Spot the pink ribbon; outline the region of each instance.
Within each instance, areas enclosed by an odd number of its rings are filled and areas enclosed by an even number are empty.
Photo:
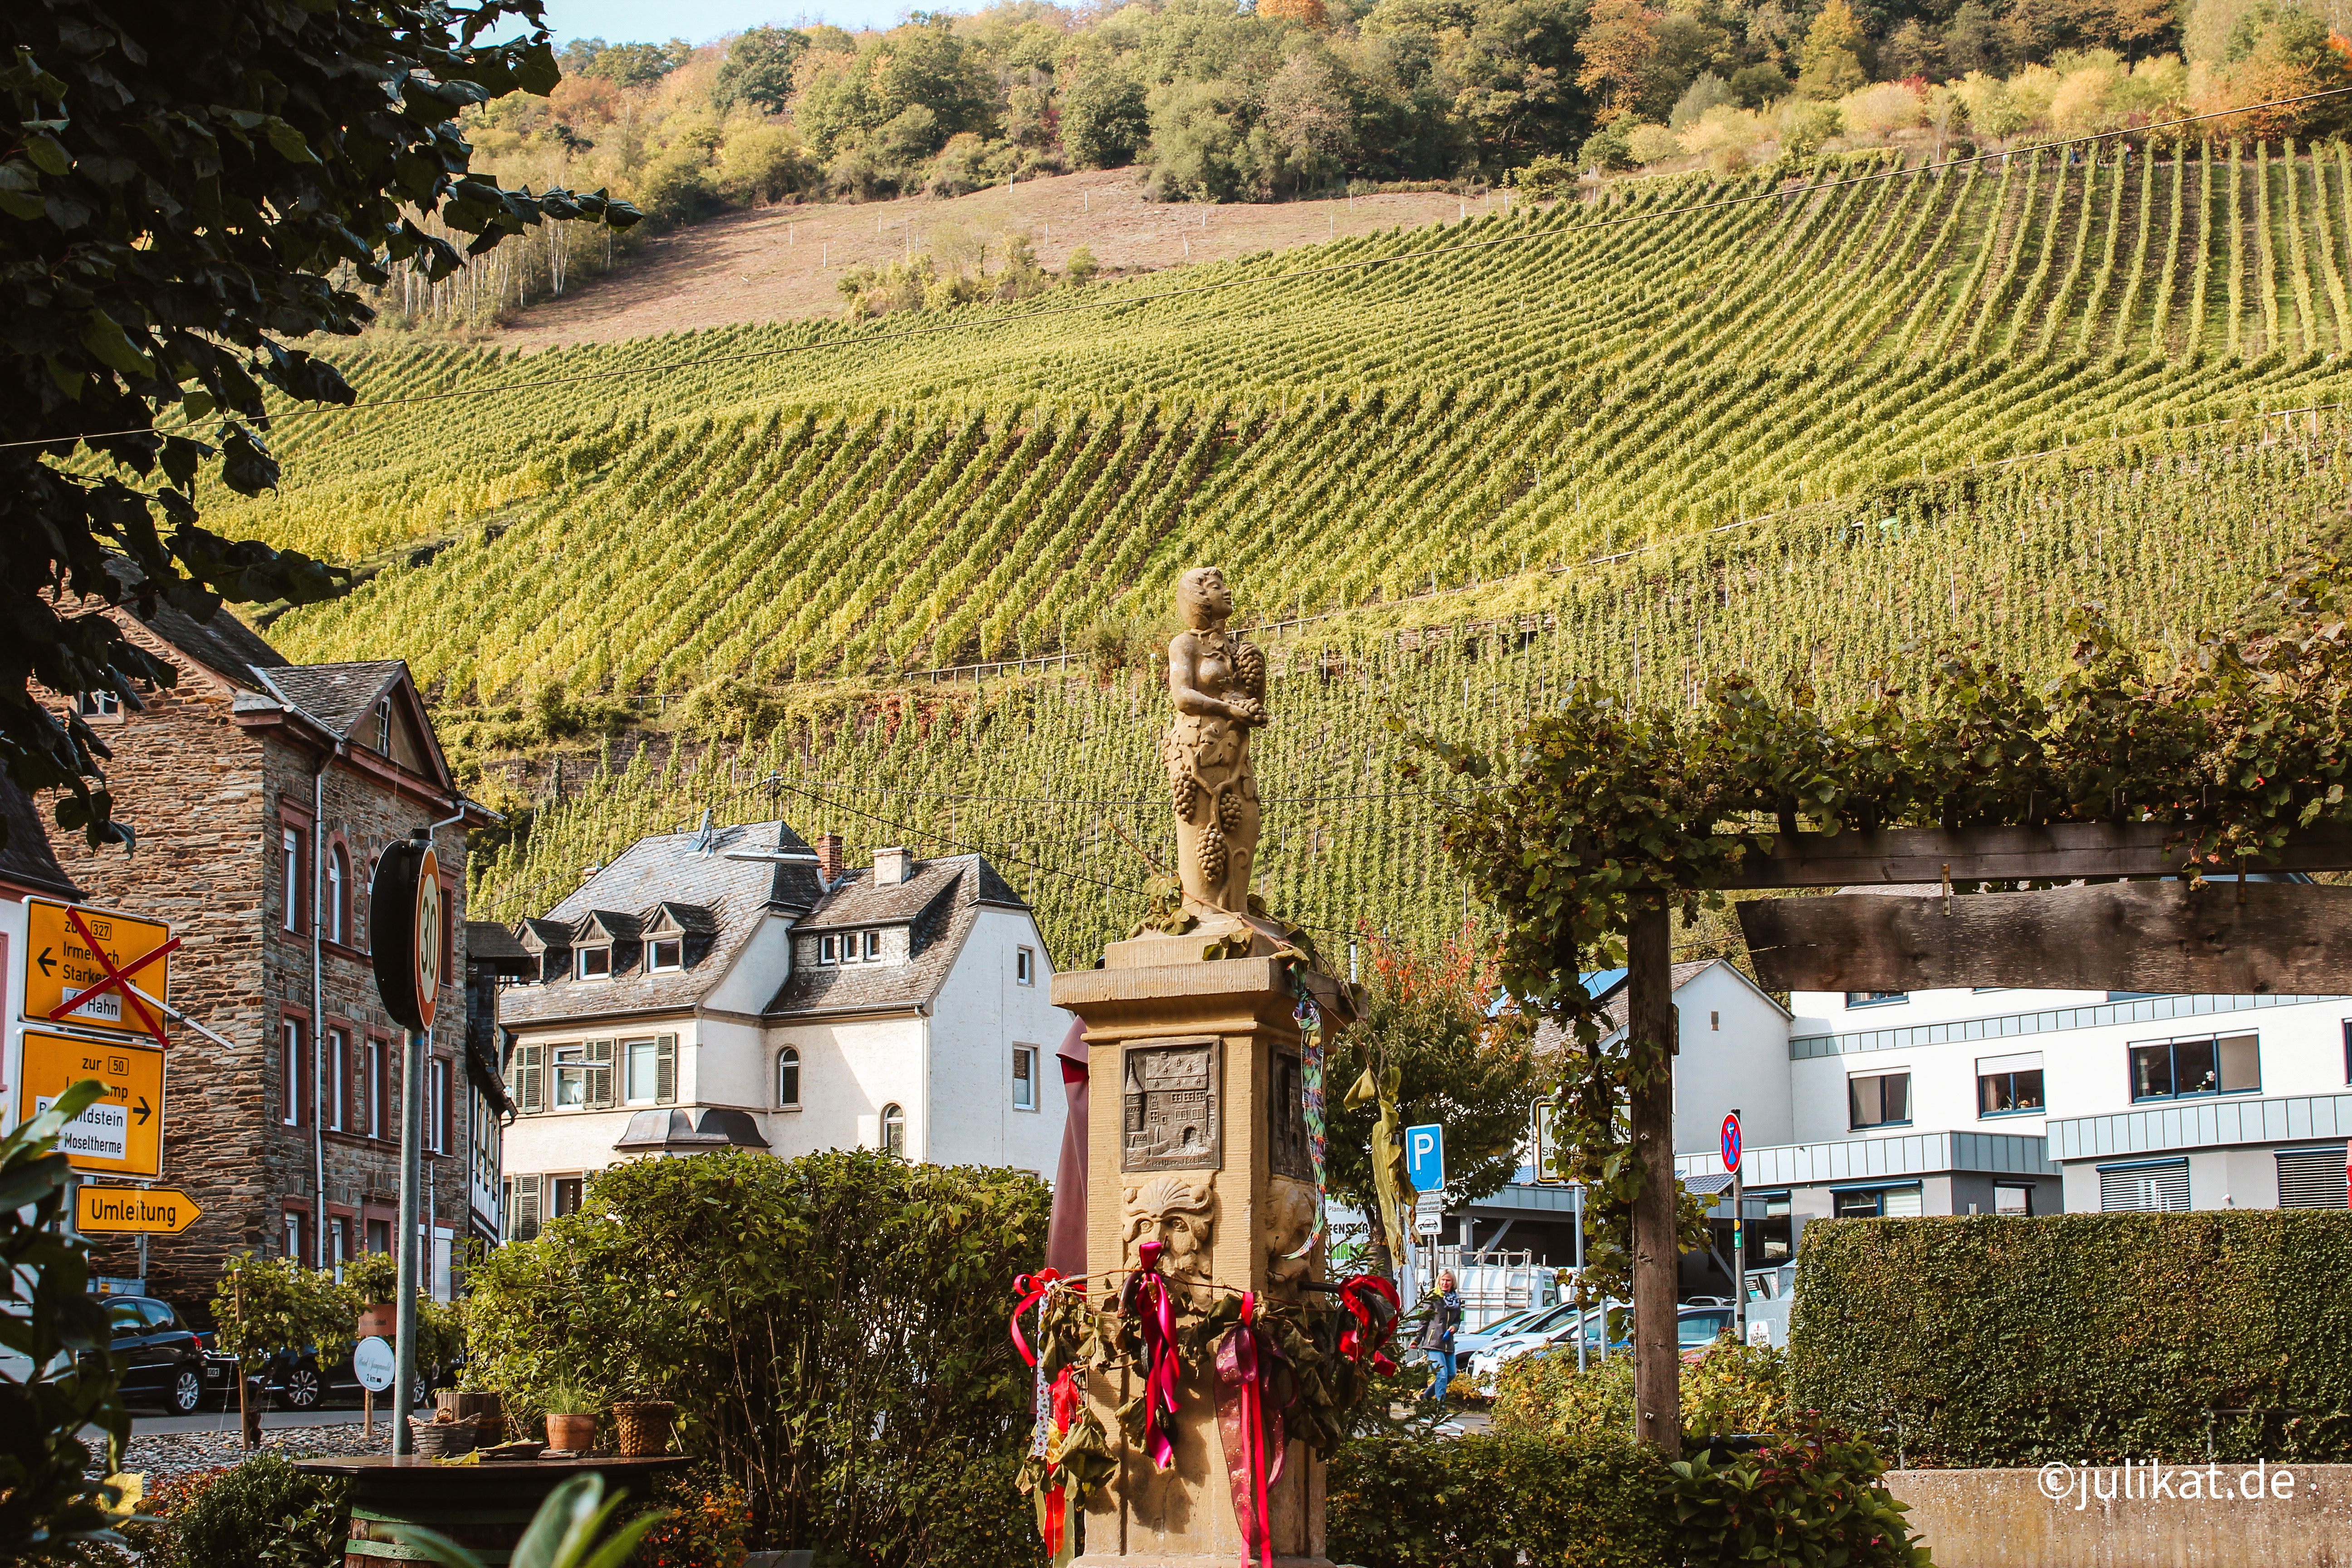
[[[1360,1367],[1369,1355],[1376,1373],[1392,1375],[1397,1366],[1383,1350],[1402,1312],[1396,1287],[1389,1280],[1369,1274],[1355,1276],[1343,1282],[1339,1292],[1342,1304],[1356,1322],[1340,1332],[1339,1343],[1339,1353]]]
[[[1178,1408],[1175,1391],[1179,1367],[1175,1341],[1175,1308],[1165,1279],[1158,1270],[1164,1244],[1149,1240],[1139,1246],[1140,1266],[1129,1274],[1121,1290],[1121,1310],[1139,1317],[1143,1339],[1147,1375],[1144,1392],[1145,1450],[1157,1468],[1167,1469],[1175,1458],[1171,1436],[1160,1421],[1163,1414],[1172,1421]]]
[[[1244,1293],[1240,1320],[1219,1344],[1215,1363],[1219,1417],[1236,1519],[1244,1543],[1242,1568],[1250,1568],[1251,1552],[1255,1552],[1261,1568],[1272,1568],[1269,1487],[1282,1476],[1286,1444],[1283,1414],[1297,1397],[1294,1386],[1281,1404],[1268,1410],[1264,1396],[1275,1365],[1286,1362],[1277,1345],[1255,1325],[1255,1295]]]
[[[1022,1295],[1010,1318],[1011,1336],[1025,1363],[1034,1368],[1038,1364],[1038,1355],[1031,1350],[1022,1332],[1019,1321],[1022,1315],[1045,1299],[1055,1286],[1062,1282],[1063,1277],[1057,1270],[1048,1268],[1033,1275],[1017,1276],[1013,1287]]]

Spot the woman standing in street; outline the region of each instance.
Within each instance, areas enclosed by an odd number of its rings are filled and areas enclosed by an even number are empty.
[[[1454,1275],[1450,1269],[1439,1273],[1429,1303],[1429,1311],[1418,1341],[1418,1347],[1426,1353],[1435,1374],[1427,1397],[1442,1405],[1455,1371],[1454,1336],[1462,1320],[1462,1306]]]

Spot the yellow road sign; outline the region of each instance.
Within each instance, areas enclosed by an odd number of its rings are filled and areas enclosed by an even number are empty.
[[[85,1234],[146,1234],[176,1235],[187,1229],[204,1212],[191,1196],[180,1189],[169,1187],[144,1188],[84,1185],[78,1189],[76,1228]]]
[[[19,1123],[40,1114],[73,1083],[94,1078],[106,1086],[106,1095],[67,1125],[59,1143],[74,1170],[153,1178],[161,1175],[164,1105],[164,1051],[150,1046],[84,1039],[28,1029],[23,1035],[24,1052],[17,1110]]]
[[[24,1017],[29,1023],[57,1022],[113,1032],[154,1036],[162,1045],[163,1009],[129,991],[166,1002],[173,938],[168,924],[101,909],[36,899],[27,900],[29,925],[25,956]],[[54,1019],[51,1015],[77,998],[84,998],[71,1013]]]

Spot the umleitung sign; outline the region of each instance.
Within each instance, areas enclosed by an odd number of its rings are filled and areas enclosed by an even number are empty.
[[[176,1235],[187,1229],[205,1211],[189,1194],[179,1189],[85,1185],[77,1190],[76,1228],[86,1234],[146,1234]]]

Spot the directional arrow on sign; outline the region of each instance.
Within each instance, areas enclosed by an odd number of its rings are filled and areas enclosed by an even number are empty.
[[[143,1094],[140,1099],[135,1109],[135,1114],[139,1122],[142,1125],[147,1121],[152,1114],[152,1108]]]
[[[44,946],[37,961],[43,974],[47,976],[55,973],[56,963],[52,955],[53,948]]]

